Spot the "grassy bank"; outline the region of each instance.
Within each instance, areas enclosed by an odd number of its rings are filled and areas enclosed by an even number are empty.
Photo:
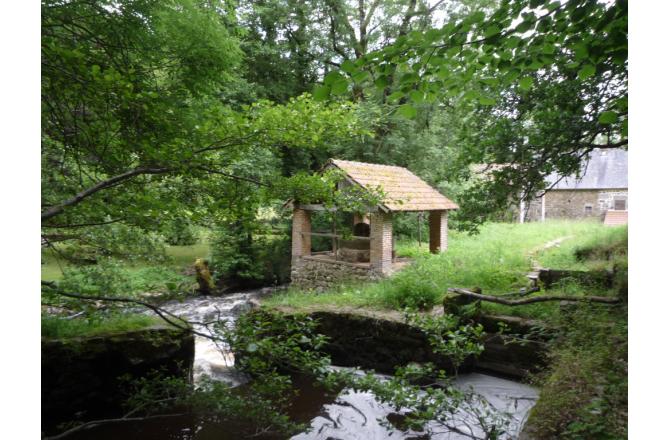
[[[134,314],[120,314],[107,317],[97,317],[66,319],[53,316],[43,315],[41,319],[41,336],[44,338],[60,338],[93,336],[125,332],[134,330],[138,330],[158,325],[165,325],[164,321],[158,317]]]
[[[194,282],[194,276],[186,273],[192,266],[196,258],[208,258],[210,252],[208,243],[204,242],[189,246],[166,246],[167,261],[155,263],[142,261],[134,262],[118,260],[103,261],[94,265],[75,266],[68,263],[48,249],[42,251],[42,280],[49,281],[60,281],[62,286],[81,293],[96,294],[124,294],[128,295],[147,292],[167,292],[188,291]]]
[[[541,395],[529,418],[528,429],[536,439],[551,439],[555,438],[571,440],[606,439],[627,439],[628,371],[627,357],[628,351],[628,324],[626,307],[583,305],[571,311],[553,315],[552,324],[558,326],[562,335],[553,342],[549,356],[549,369],[536,378],[536,382],[541,388]]]
[[[406,306],[416,307],[433,305],[440,302],[444,293],[451,287],[481,287],[486,294],[497,294],[515,291],[528,285],[526,275],[532,268],[532,259],[536,259],[544,266],[549,263],[568,262],[569,267],[579,264],[572,254],[573,249],[602,240],[611,241],[626,234],[626,228],[607,228],[596,222],[553,221],[544,223],[512,224],[489,224],[483,227],[477,236],[450,230],[448,251],[439,255],[429,255],[427,246],[418,247],[416,243],[397,243],[397,253],[402,256],[410,256],[416,260],[413,264],[390,278],[377,283],[343,286],[324,293],[307,292],[291,289],[266,301],[267,306],[284,306],[296,308],[318,306],[348,306],[381,309],[401,309]],[[485,305],[490,311],[520,314],[537,317],[553,313],[554,304],[538,304],[525,307],[520,310],[494,305]],[[558,288],[554,293],[579,295],[583,293],[580,286],[566,284]],[[558,248],[543,250],[546,243],[560,238],[564,239]]]

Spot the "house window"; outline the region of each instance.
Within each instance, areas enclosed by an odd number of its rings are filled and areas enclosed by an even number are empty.
[[[627,209],[626,203],[626,199],[624,198],[615,198],[614,203],[614,210],[622,210],[622,211]]]
[[[584,206],[584,214],[587,215],[592,215],[593,211],[593,206],[588,204]]]

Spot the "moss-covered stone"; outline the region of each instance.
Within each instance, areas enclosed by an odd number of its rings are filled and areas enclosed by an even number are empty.
[[[156,326],[147,329],[88,337],[77,337],[62,339],[43,339],[41,347],[42,387],[42,424],[46,430],[58,423],[70,420],[85,420],[90,418],[116,416],[120,415],[122,402],[129,396],[121,376],[133,378],[143,377],[154,371],[161,371],[168,375],[191,379],[194,356],[194,338],[192,334],[178,329]]]

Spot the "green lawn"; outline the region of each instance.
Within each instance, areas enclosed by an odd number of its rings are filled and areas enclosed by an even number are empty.
[[[378,309],[399,309],[406,305],[411,305],[412,297],[416,297],[418,302],[438,303],[449,287],[471,288],[480,286],[485,294],[497,294],[515,291],[528,285],[526,275],[531,269],[532,256],[542,264],[555,263],[552,267],[558,268],[560,260],[567,267],[575,266],[577,262],[572,255],[575,249],[598,242],[626,236],[626,228],[608,228],[597,222],[581,221],[551,221],[542,223],[510,224],[506,223],[493,223],[485,225],[476,236],[450,230],[448,251],[439,255],[429,255],[427,246],[418,247],[417,243],[397,242],[397,255],[414,257],[416,262],[390,278],[377,283],[345,286],[323,293],[306,292],[293,289],[267,299],[264,303],[271,307],[282,306],[301,308],[320,306],[363,307]],[[541,304],[523,307],[519,310],[493,304],[484,306],[490,311],[538,316],[551,313],[551,309],[558,306],[554,304]],[[564,285],[558,293],[583,294],[579,286]],[[557,248],[542,250],[546,243],[562,237],[569,237]]]
[[[141,272],[147,268],[154,267],[167,268],[179,272],[193,264],[196,258],[208,258],[210,252],[208,242],[204,241],[202,242],[188,246],[166,246],[166,252],[168,259],[167,263],[151,264],[144,262],[127,263],[123,266],[130,272]],[[48,281],[59,280],[64,276],[62,271],[72,266],[61,259],[57,258],[57,254],[50,249],[46,249],[42,251],[41,279]]]

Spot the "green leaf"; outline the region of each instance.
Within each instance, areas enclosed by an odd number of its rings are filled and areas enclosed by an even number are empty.
[[[404,93],[401,91],[396,91],[394,92],[388,96],[388,101],[390,102],[394,102],[398,100],[404,96]]]
[[[326,85],[321,85],[323,86],[318,86],[314,89],[313,94],[314,99],[317,101],[323,101],[329,98],[331,90],[330,86]]]
[[[374,81],[375,85],[378,89],[382,89],[386,87],[389,83],[388,77],[385,75],[381,75]]]
[[[507,39],[506,38],[505,44],[508,48],[512,49],[516,48],[521,40],[521,38],[517,36],[512,36]]]
[[[340,95],[346,93],[348,90],[348,83],[345,79],[340,81],[336,82],[331,85],[331,93],[335,95]]]
[[[592,65],[588,64],[584,66],[583,66],[579,72],[578,73],[578,78],[581,80],[585,80],[589,78],[595,74],[596,72],[596,68]]]
[[[491,37],[500,33],[501,31],[499,27],[495,24],[493,24],[485,28],[484,35],[487,38]]]
[[[599,123],[604,124],[611,124],[617,121],[618,116],[616,112],[612,111],[605,111],[600,114],[600,115],[598,119]]]
[[[479,94],[479,92],[475,90],[469,90],[462,95],[462,99],[465,100],[472,100],[478,98]]]
[[[252,343],[248,345],[246,350],[250,353],[256,352],[258,348],[258,345],[254,343]]]
[[[357,70],[357,69],[354,62],[350,60],[345,60],[341,65],[341,70],[347,73],[351,73]]]
[[[484,84],[492,86],[495,86],[499,84],[499,80],[497,78],[493,77],[482,78],[481,80]]]
[[[330,86],[335,83],[342,81],[345,81],[345,78],[338,71],[334,71],[329,73],[325,76],[324,81],[323,81],[325,85],[330,85]]]
[[[491,106],[496,104],[496,100],[492,98],[484,96],[480,96],[478,102],[479,100],[480,105]]]
[[[576,60],[582,60],[588,58],[589,54],[588,47],[584,44],[577,44],[573,49],[574,55]]]
[[[468,19],[471,23],[477,23],[482,22],[485,18],[485,13],[481,11],[477,11],[469,16]]]
[[[534,27],[535,23],[530,21],[523,21],[516,27],[516,31],[520,33],[524,33],[528,31]]]
[[[424,93],[420,91],[415,90],[410,92],[410,97],[412,101],[418,104],[423,102],[424,100]]]
[[[524,77],[519,80],[519,89],[527,91],[531,89],[533,85],[533,78],[529,77]]]
[[[401,115],[406,118],[411,119],[415,118],[417,114],[417,111],[412,105],[408,104],[404,104],[399,107],[398,108],[397,112]]]
[[[369,73],[366,71],[360,70],[350,75],[355,83],[360,83],[367,79],[369,77]]]
[[[553,44],[547,43],[549,44],[545,44],[542,48],[542,53],[547,54],[547,55],[554,54],[556,51],[556,46]]]

